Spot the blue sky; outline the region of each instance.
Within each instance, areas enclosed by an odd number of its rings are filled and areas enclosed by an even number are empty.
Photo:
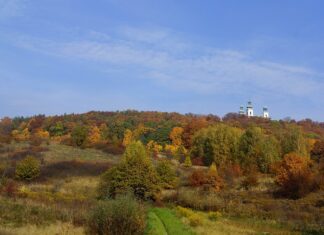
[[[324,0],[274,0],[270,1],[250,0],[241,1],[235,0],[212,1],[174,0],[128,0],[0,0],[0,117],[7,116],[45,114],[79,113],[94,110],[121,110],[128,109],[188,112],[204,114],[213,113],[221,116],[229,112],[237,112],[240,105],[245,105],[250,98],[254,104],[256,113],[261,114],[262,106],[268,106],[271,116],[276,119],[288,117],[299,119],[308,117],[320,121],[324,121]]]

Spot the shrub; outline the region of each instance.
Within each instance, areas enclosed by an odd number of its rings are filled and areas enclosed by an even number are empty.
[[[276,178],[276,182],[280,188],[278,192],[281,195],[289,198],[296,199],[302,197],[315,190],[317,187],[314,174],[311,171],[310,166],[310,162],[307,158],[299,156],[293,153],[285,155],[284,159],[283,159],[277,172]]]
[[[178,213],[182,216],[187,217],[188,217],[194,214],[194,213],[191,209],[179,206],[176,207]]]
[[[179,206],[177,206],[177,212],[182,216],[187,218],[188,219],[191,226],[198,226],[203,224],[203,220],[201,216],[192,210],[191,209]]]
[[[10,180],[4,179],[2,179],[0,183],[0,192],[4,195],[10,197],[16,197],[16,196],[18,192],[18,187],[17,183],[13,180],[9,179]]]
[[[219,191],[224,188],[224,182],[223,180],[218,174],[217,168],[215,163],[212,163],[206,175],[206,181],[204,185],[205,189],[210,190]]]
[[[190,185],[194,187],[201,186],[206,182],[206,174],[204,170],[196,170],[192,172],[192,173],[189,177],[189,181]]]
[[[178,191],[176,200],[177,204],[182,206],[184,207],[188,207],[197,210],[213,211],[218,210],[223,207],[223,202],[215,193],[211,192],[203,192],[196,190],[194,190],[182,189]]]
[[[90,212],[87,224],[87,234],[112,235],[130,235],[143,234],[145,227],[145,212],[143,206],[142,206],[132,198],[128,196],[118,197],[116,200],[107,201],[103,201],[99,202],[97,206]]]
[[[208,216],[209,220],[214,221],[215,221],[221,217],[222,216],[221,212],[217,211],[216,212],[212,211],[210,211],[209,213],[208,211]]]
[[[32,180],[40,175],[40,161],[35,158],[31,156],[27,156],[27,157],[19,162],[16,167],[16,177],[22,180],[26,180],[28,181]]]
[[[110,169],[102,175],[98,190],[100,198],[114,197],[119,194],[131,191],[137,198],[146,200],[149,199],[155,199],[160,191],[160,185],[159,178],[153,165],[151,161],[147,156],[145,148],[142,143],[138,141],[129,144],[126,149],[122,161],[118,165]]]
[[[211,167],[208,172],[207,172],[203,170],[195,170],[189,177],[189,181],[191,186],[196,187],[203,186],[205,190],[209,190],[218,191],[224,188],[224,183],[223,179],[219,176],[218,175],[216,165],[211,165]]]
[[[171,164],[167,161],[165,160],[161,160],[157,165],[156,170],[160,180],[162,188],[173,188],[176,186],[177,182],[177,178],[175,170],[173,169]]]
[[[248,190],[258,185],[258,177],[257,172],[252,170],[244,179],[241,183],[241,186],[246,190]]]
[[[194,227],[199,226],[203,224],[203,220],[201,216],[199,214],[195,213],[194,214],[188,217],[190,225]]]

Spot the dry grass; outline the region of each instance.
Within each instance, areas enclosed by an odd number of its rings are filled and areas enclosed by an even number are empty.
[[[85,230],[81,227],[76,227],[69,223],[56,222],[58,223],[51,224],[47,226],[28,225],[16,228],[12,227],[0,227],[0,234],[11,235],[25,235],[27,234],[34,235],[83,235]]]
[[[221,218],[215,221],[211,221],[207,219],[205,214],[203,226],[194,227],[194,231],[199,235],[247,235],[252,234],[268,234],[279,235],[302,234],[297,232],[291,232],[290,230],[286,229],[279,224],[274,221],[267,220],[263,221],[260,221],[252,219],[241,219]]]

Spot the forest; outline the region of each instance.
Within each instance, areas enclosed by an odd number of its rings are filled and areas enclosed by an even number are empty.
[[[38,115],[28,117],[2,118],[0,124],[0,234],[38,234],[234,234],[324,234],[324,122],[316,122],[309,119],[297,121],[290,118],[275,120],[229,113],[224,116],[187,114],[128,110],[112,112],[90,112],[82,114],[68,114],[52,116]]]

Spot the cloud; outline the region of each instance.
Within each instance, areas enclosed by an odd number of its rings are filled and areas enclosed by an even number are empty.
[[[243,92],[265,93],[280,96],[290,95],[299,97],[310,96],[319,96],[324,88],[323,74],[308,68],[288,65],[271,61],[263,61],[257,60],[239,51],[200,46],[182,39],[177,33],[171,30],[157,29],[150,30],[124,27],[115,34],[108,35],[100,32],[91,31],[87,38],[71,41],[59,41],[48,39],[22,37],[15,42],[17,46],[45,54],[76,60],[83,60],[103,63],[105,67],[117,68],[124,68],[125,74],[135,78],[139,77],[151,80],[161,85],[168,87],[173,90],[182,90],[201,93],[239,94]]]

